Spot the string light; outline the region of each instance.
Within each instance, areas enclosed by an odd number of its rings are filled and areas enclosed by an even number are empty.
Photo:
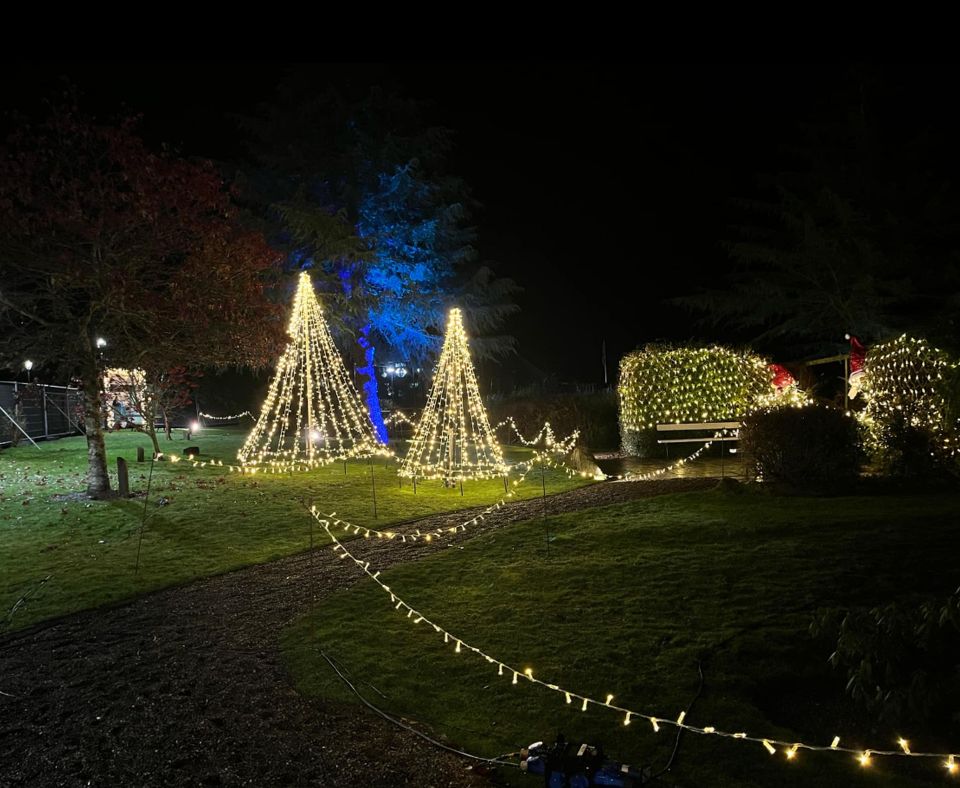
[[[244,417],[254,418],[253,414],[248,410],[237,414],[225,416],[217,416],[202,412],[199,415],[203,418],[215,421],[229,421],[238,420]]]
[[[288,331],[290,341],[281,357],[259,417],[238,455],[241,465],[266,467],[276,471],[308,469],[351,457],[390,453],[379,441],[375,428],[355,389],[335,347],[308,273],[302,271],[294,300]]]
[[[773,386],[776,375],[766,360],[749,351],[738,352],[721,346],[694,348],[667,348],[650,345],[624,357],[621,363],[621,379],[619,387],[621,431],[628,449],[638,434],[664,423],[697,423],[735,419],[760,409],[776,406],[803,406],[810,400],[793,382],[781,388]]]
[[[417,426],[405,414],[400,411],[395,411],[383,420],[386,426],[391,426],[397,423],[402,423],[413,427]]]
[[[709,441],[700,448],[688,456],[678,460],[671,464],[650,472],[639,474],[630,472],[614,477],[608,477],[623,481],[646,481],[651,480],[670,472],[685,465],[686,464],[695,460],[704,452],[712,446],[713,441]]]
[[[835,737],[829,745],[817,745],[800,742],[788,742],[772,738],[751,736],[744,732],[733,733],[711,726],[700,727],[686,722],[686,711],[681,711],[675,722],[614,704],[612,695],[604,702],[535,677],[531,668],[524,668],[523,672],[531,683],[548,690],[562,694],[566,703],[571,704],[574,699],[580,701],[580,710],[585,713],[593,705],[610,709],[623,716],[625,726],[634,717],[648,720],[655,732],[659,732],[662,723],[696,734],[726,738],[760,744],[772,755],[780,748],[784,748],[787,759],[794,759],[800,750],[831,752],[843,752],[854,755],[863,767],[869,766],[873,756],[898,756],[916,758],[936,758],[941,760],[949,773],[954,774],[956,770],[956,754],[915,752],[904,746],[895,750],[854,749],[839,747],[839,737]],[[511,674],[511,683],[516,683],[520,670],[457,637],[403,600],[377,577],[378,573],[370,572],[369,563],[353,556],[331,531],[331,522],[320,517],[315,509],[311,511],[331,540],[335,553],[342,553],[353,560],[354,564],[396,602],[395,608],[406,615],[414,615],[423,620],[439,634],[443,634],[445,644],[454,639],[456,654],[466,649],[481,657],[488,663],[497,665],[498,675]]]
[[[325,518],[330,521],[333,527],[342,527],[344,531],[352,531],[356,534],[362,534],[367,538],[373,537],[390,541],[398,541],[402,544],[413,544],[422,541],[427,543],[467,531],[470,526],[476,526],[493,512],[506,505],[506,500],[515,496],[518,488],[526,479],[535,466],[535,459],[516,464],[513,468],[522,468],[522,472],[514,481],[513,486],[504,496],[478,514],[472,516],[453,526],[437,527],[429,531],[416,530],[411,534],[404,534],[393,531],[382,531],[378,529],[354,524],[341,518],[335,518],[335,513],[327,514],[317,512],[314,506],[311,510],[315,516]]]
[[[510,426],[520,443],[527,446],[533,446],[543,442],[546,448],[556,454],[567,454],[573,449],[580,434],[579,429],[575,430],[568,436],[561,440],[557,439],[549,421],[544,422],[538,433],[531,439],[525,438],[519,429],[514,418],[509,416],[497,424],[492,430],[496,431],[505,426]]]
[[[460,310],[455,308],[449,311],[445,339],[427,403],[421,415],[407,454],[398,472],[403,476],[428,479],[439,478],[448,483],[470,479],[499,477],[507,473],[507,467],[482,403]]]

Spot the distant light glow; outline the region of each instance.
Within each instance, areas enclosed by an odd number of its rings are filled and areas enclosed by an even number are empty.
[[[96,345],[98,348],[102,348],[106,346],[107,344],[106,340],[102,337],[98,337],[96,340]]]
[[[32,361],[32,360],[27,359],[29,360],[24,361],[24,368],[28,371],[32,370],[32,369],[34,365]]]
[[[192,432],[200,431],[199,430],[201,425],[200,425],[198,421],[192,421],[190,425],[190,428]]]

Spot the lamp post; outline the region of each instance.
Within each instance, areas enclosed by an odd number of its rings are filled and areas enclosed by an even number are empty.
[[[404,379],[409,372],[405,364],[401,363],[389,363],[384,369],[381,377],[388,378],[388,392],[391,398],[396,397],[395,381],[397,378]]]
[[[106,407],[105,398],[105,386],[103,362],[103,349],[107,344],[106,340],[102,337],[97,337],[95,344],[98,351],[99,368],[98,373],[100,384],[100,390],[98,394],[99,407],[104,428],[109,428],[109,414]]]
[[[27,373],[28,383],[29,384],[31,380],[31,371],[33,367],[33,361],[28,359],[24,361],[24,367]]]

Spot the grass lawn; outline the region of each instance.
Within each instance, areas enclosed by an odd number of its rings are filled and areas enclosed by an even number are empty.
[[[896,749],[896,735],[906,735],[913,747],[938,751],[960,747],[949,731],[894,731],[866,720],[843,696],[843,680],[828,667],[829,644],[814,642],[807,634],[812,612],[821,606],[871,605],[926,592],[945,597],[960,584],[956,547],[960,531],[960,496],[948,494],[826,498],[784,498],[756,489],[665,496],[550,518],[549,531],[556,536],[546,554],[544,521],[533,521],[471,539],[460,549],[389,569],[381,578],[406,601],[451,632],[508,664],[532,668],[538,678],[599,699],[613,692],[616,704],[673,719],[697,693],[697,660],[703,662],[706,684],[687,719],[693,724],[826,745],[838,733],[846,746]],[[624,728],[621,716],[593,706],[586,714],[565,704],[563,696],[520,680],[516,687],[482,659],[465,650],[459,655],[432,630],[394,611],[389,598],[370,581],[332,597],[284,633],[284,656],[301,690],[339,700],[355,700],[318,653],[321,649],[342,662],[365,695],[382,708],[421,722],[475,753],[493,756],[563,732],[571,741],[599,743],[625,763],[664,765],[675,739],[666,726],[657,734],[641,719]],[[919,785],[947,780],[941,762],[878,757],[865,769],[847,754],[800,752],[795,761],[768,755],[761,745],[687,734],[667,782],[688,786],[847,785]],[[543,780],[516,774],[509,779],[523,785],[541,785]],[[348,561],[342,571],[358,571]]]
[[[79,437],[40,444],[40,451],[29,444],[0,452],[0,629],[19,628],[48,617],[127,598],[144,592],[308,549],[311,521],[300,500],[360,523],[383,525],[440,512],[493,503],[503,494],[501,480],[466,483],[462,498],[459,489],[446,489],[438,482],[420,483],[415,496],[408,479],[399,488],[395,461],[374,463],[378,518],[373,520],[370,468],[365,460],[349,461],[345,476],[343,463],[300,474],[243,476],[220,468],[194,468],[187,464],[155,463],[138,575],[134,571],[143,498],[102,502],[53,500],[56,495],[85,489],[86,439]],[[192,444],[201,447],[202,457],[233,462],[247,430],[236,428],[209,428],[190,441],[161,439],[161,448],[173,454]],[[109,464],[114,474],[118,455],[130,462],[131,490],[145,491],[151,463],[136,464],[136,447],[143,446],[150,457],[150,439],[134,432],[107,434]],[[583,483],[558,471],[547,471],[547,492],[557,492]],[[539,496],[541,485],[530,483],[517,486],[517,496]],[[507,448],[508,462],[530,457],[528,450]]]

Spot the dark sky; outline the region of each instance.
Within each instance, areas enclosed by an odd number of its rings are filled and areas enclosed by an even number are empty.
[[[80,88],[86,108],[109,116],[125,109],[144,114],[144,136],[176,145],[188,154],[226,160],[240,151],[232,113],[247,113],[270,98],[288,70],[309,68],[321,90],[327,83],[358,97],[377,84],[429,102],[428,120],[455,130],[457,145],[450,169],[465,179],[484,208],[478,219],[480,256],[523,286],[522,311],[507,328],[519,339],[519,358],[509,364],[516,371],[526,362],[561,380],[602,381],[600,346],[605,339],[611,376],[622,353],[653,339],[732,339],[711,333],[665,300],[705,284],[718,284],[728,264],[721,243],[736,220],[734,198],[752,196],[758,174],[783,167],[784,147],[797,140],[803,123],[843,118],[856,94],[861,68],[849,65],[587,64],[437,64],[433,63],[309,65],[208,63],[202,64],[18,64],[8,67],[3,83],[7,107],[30,107],[39,95],[50,95],[62,74]],[[914,125],[946,122],[943,109],[955,72],[936,67],[866,67],[872,81],[882,80],[893,120]]]

